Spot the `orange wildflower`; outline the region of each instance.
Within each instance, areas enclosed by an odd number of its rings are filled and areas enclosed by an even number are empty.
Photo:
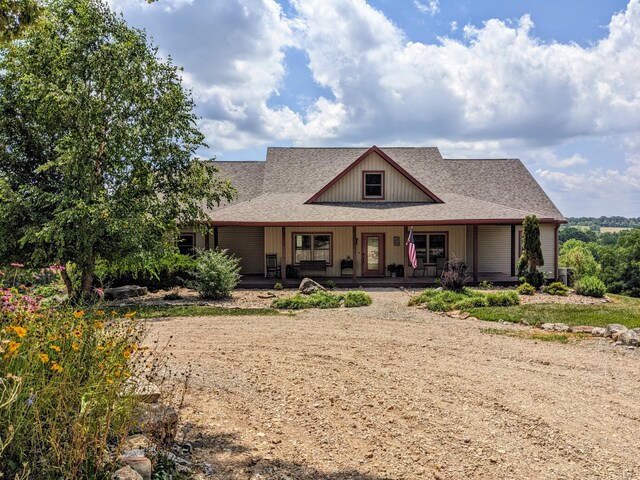
[[[53,362],[52,367],[51,365],[51,370],[56,372],[59,373],[62,371],[63,371],[63,367],[58,364],[59,363]]]
[[[80,318],[84,316],[85,312],[82,310],[78,310],[80,311],[74,311],[73,316],[76,318]]]
[[[49,362],[49,358],[48,354],[44,353],[39,354],[39,356],[42,363],[47,363]]]
[[[27,331],[26,329],[20,326],[10,326],[9,329],[14,331],[18,336],[20,338],[24,337],[26,335]]]
[[[61,350],[61,348],[59,346],[55,345],[50,345],[50,347],[51,349],[57,351],[55,352],[60,352]]]

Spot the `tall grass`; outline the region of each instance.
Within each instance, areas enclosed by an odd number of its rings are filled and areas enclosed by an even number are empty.
[[[0,477],[12,478],[26,470],[31,478],[46,479],[71,478],[103,478],[111,468],[107,449],[128,433],[135,411],[136,400],[131,387],[136,381],[134,377],[135,365],[144,355],[139,346],[143,331],[141,324],[132,318],[116,318],[115,314],[98,310],[93,312],[65,309],[57,310],[41,307],[38,298],[18,293],[15,289],[0,290]]]

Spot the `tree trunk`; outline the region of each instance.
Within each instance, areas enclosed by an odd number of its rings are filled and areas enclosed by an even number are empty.
[[[60,272],[62,278],[66,288],[68,297],[71,299],[74,293],[73,290],[73,285],[71,280],[66,270],[66,266],[65,264],[65,269]]]
[[[87,298],[91,296],[91,291],[93,282],[94,274],[94,268],[90,267],[82,271],[81,282],[81,293],[83,297]]]

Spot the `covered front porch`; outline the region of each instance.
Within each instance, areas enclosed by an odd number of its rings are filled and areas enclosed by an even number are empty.
[[[287,286],[296,286],[302,277],[310,277],[322,283],[331,282],[338,286],[431,286],[440,278],[445,262],[455,257],[466,263],[470,284],[486,281],[496,284],[512,284],[516,282],[516,266],[520,251],[520,223],[508,223],[456,224],[444,223],[436,225],[357,225],[332,224],[275,226],[271,225],[213,225],[208,235],[194,234],[194,247],[199,248],[223,248],[236,255],[241,260],[243,287],[270,288],[277,282]],[[541,229],[542,248],[546,262],[543,268],[549,277],[556,275],[556,224],[542,224]],[[413,269],[409,263],[407,239],[412,230],[416,248],[417,268]]]

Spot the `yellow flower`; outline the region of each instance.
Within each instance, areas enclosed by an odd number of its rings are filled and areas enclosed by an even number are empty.
[[[75,330],[73,333],[73,334],[75,337],[79,337],[82,336],[82,331],[80,330]]]
[[[130,312],[124,315],[126,317],[132,317],[136,315],[138,313],[135,311],[131,312]]]
[[[114,310],[110,313],[113,315],[118,315],[118,312]]]
[[[51,370],[59,373],[59,372],[63,371],[63,367],[58,364],[54,362],[53,363],[51,367]]]
[[[9,328],[15,332],[18,336],[20,338],[24,337],[26,335],[27,331],[25,328],[18,326],[10,326]]]
[[[94,324],[94,328],[97,329],[102,329],[104,326],[103,322],[97,321],[95,321]]]
[[[96,311],[96,314],[99,316],[103,316],[105,315],[105,311],[101,310],[97,310],[99,311]]]
[[[74,311],[73,315],[75,318],[79,318],[83,317],[85,312],[82,310],[78,310],[80,311]]]
[[[60,352],[61,350],[61,348],[59,346],[55,345],[50,345],[50,347],[51,349],[57,351],[55,352]]]
[[[124,376],[127,378],[131,377],[131,373],[129,372],[124,372]]]
[[[77,351],[79,350],[79,346],[77,344],[73,343],[72,345],[72,349]]]
[[[120,370],[118,370],[114,372],[114,376],[119,377],[120,377],[121,373]]]
[[[9,341],[8,345],[9,351],[10,354],[15,352],[19,348],[21,344],[17,342],[13,341]]]
[[[124,358],[129,359],[131,356],[131,351],[127,350],[124,350],[123,353]]]
[[[101,345],[97,347],[97,350],[101,351],[105,349],[105,347]]]
[[[46,363],[49,362],[49,356],[47,354],[43,353],[39,354],[39,356],[42,363]]]
[[[113,380],[108,378],[106,380],[109,384],[113,384]]]

